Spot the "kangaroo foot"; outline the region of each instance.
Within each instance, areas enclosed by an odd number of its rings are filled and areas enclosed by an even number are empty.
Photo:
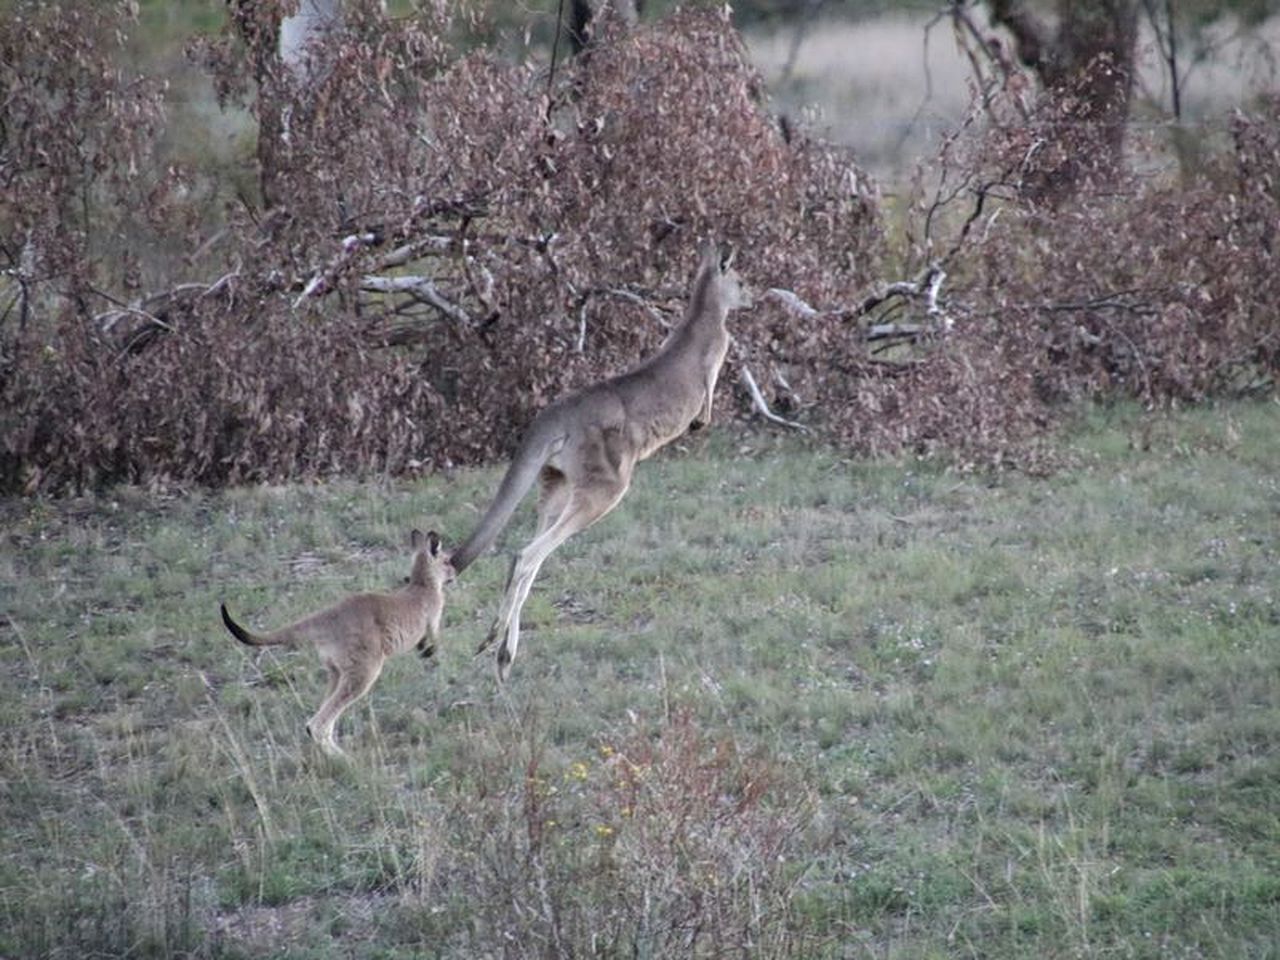
[[[342,759],[347,759],[347,754],[337,744],[330,731],[326,736],[317,736],[311,725],[307,723],[306,728],[308,736],[317,746],[323,752],[330,757]]]
[[[498,649],[496,657],[496,671],[498,682],[504,684],[508,676],[513,658],[505,641]]]

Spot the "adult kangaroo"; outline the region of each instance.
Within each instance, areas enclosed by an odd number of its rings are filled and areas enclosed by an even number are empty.
[[[541,565],[558,546],[611,511],[627,491],[635,465],[687,430],[710,422],[714,389],[731,339],[725,321],[730,310],[750,305],[732,265],[732,251],[723,257],[715,244],[708,244],[703,252],[683,319],[656,353],[634,369],[561,398],[543,409],[530,424],[489,508],[472,533],[450,557],[458,574],[495,541],[536,479],[540,482],[537,534],[514,558],[505,593],[489,634],[477,652],[481,652],[501,635],[496,657],[499,681],[505,680],[518,648],[521,610]]]

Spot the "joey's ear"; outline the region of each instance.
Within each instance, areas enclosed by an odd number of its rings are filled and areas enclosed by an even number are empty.
[[[427,548],[430,555],[434,558],[440,556],[441,544],[441,539],[435,531],[429,531],[426,536]]]
[[[719,265],[721,272],[726,272],[731,269],[736,256],[736,247],[730,243],[726,243],[721,247],[719,257]]]
[[[411,549],[417,551],[423,547],[425,538],[419,529],[415,528],[411,530],[410,539]]]

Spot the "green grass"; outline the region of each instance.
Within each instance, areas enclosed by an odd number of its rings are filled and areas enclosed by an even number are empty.
[[[1046,479],[960,475],[928,462],[860,463],[786,437],[718,431],[644,465],[621,508],[550,559],[526,609],[525,632],[507,689],[497,690],[490,659],[470,656],[497,605],[507,560],[485,556],[451,592],[438,662],[400,657],[338,730],[353,763],[327,761],[302,730],[324,683],[312,651],[246,651],[220,627],[219,599],[252,625],[271,626],[355,590],[391,588],[406,574],[405,536],[414,525],[460,540],[496,485],[497,471],[464,472],[402,484],[351,484],[169,494],[122,490],[92,500],[0,502],[0,956],[239,957],[583,956],[952,957],[1277,957],[1280,919],[1280,407],[1256,402],[1150,418],[1126,409],[1092,412],[1061,441],[1068,467]],[[527,507],[507,545],[530,530]]]

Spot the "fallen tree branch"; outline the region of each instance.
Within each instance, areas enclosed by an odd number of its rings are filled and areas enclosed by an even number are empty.
[[[372,265],[374,270],[381,270],[402,266],[422,256],[447,254],[457,247],[457,239],[432,220],[439,217],[455,217],[465,222],[488,215],[484,197],[435,200],[417,197],[412,210],[401,225],[388,233],[381,227],[347,235],[338,242],[339,250],[326,267],[317,270],[306,283],[293,304],[295,309],[310,298],[330,292],[336,279],[346,271],[363,251],[389,243],[398,244]]]
[[[813,307],[792,291],[782,288],[775,288],[767,289],[767,294],[780,302],[791,312],[805,318],[812,318],[820,316],[822,312]]]
[[[593,298],[600,297],[609,297],[639,306],[656,323],[665,330],[670,330],[671,324],[658,307],[647,297],[625,288],[617,287],[611,288],[599,287],[586,289],[576,294],[578,307],[578,329],[575,341],[575,352],[582,353],[585,348],[587,325],[587,308]]]
[[[429,255],[441,255],[449,253],[455,246],[455,238],[445,235],[428,235],[400,245],[378,259],[376,269],[381,270],[402,266],[415,259]]]
[[[366,275],[361,280],[360,289],[366,292],[386,294],[404,293],[434,308],[447,318],[457,324],[468,326],[474,325],[472,319],[463,308],[449,300],[440,293],[431,279],[419,276],[384,277],[375,275]]]
[[[115,310],[109,311],[94,318],[103,333],[109,333],[118,321],[126,317],[137,317],[145,320],[150,324],[160,328],[168,333],[176,332],[172,325],[146,310],[139,307],[129,306],[124,306]]]
[[[889,339],[915,339],[933,330],[930,326],[921,324],[885,323],[873,325],[865,329],[864,338],[869,342]]]
[[[127,303],[104,291],[95,289],[94,293],[114,304],[113,308],[93,316],[92,321],[101,334],[115,337],[122,355],[130,353],[149,342],[153,333],[177,333],[176,325],[168,318],[176,304],[210,297],[229,287],[239,276],[239,271],[230,271],[210,284],[198,283],[183,283],[170,289],[150,294]],[[120,331],[116,329],[120,322],[130,318],[143,321],[143,324],[132,324]]]
[[[774,413],[769,407],[750,370],[745,364],[740,364],[739,369],[739,377],[751,397],[755,410],[767,420],[774,423],[804,432],[808,432],[809,428],[803,424],[789,420]]]
[[[955,323],[940,304],[941,292],[947,274],[938,263],[932,263],[925,269],[917,280],[893,282],[867,297],[859,305],[831,310],[818,310],[792,291],[777,287],[768,289],[767,294],[779,302],[790,312],[803,318],[835,317],[844,321],[855,321],[871,315],[882,307],[886,313],[902,303],[914,300],[922,301],[926,315],[936,319],[937,323],[873,323],[862,328],[864,338],[868,341],[896,338],[913,339],[937,332],[949,332]]]

